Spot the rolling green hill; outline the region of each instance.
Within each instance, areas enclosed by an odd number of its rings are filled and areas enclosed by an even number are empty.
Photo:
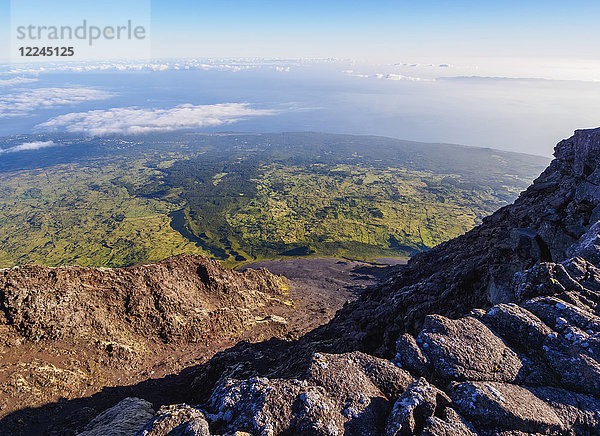
[[[172,133],[134,137],[83,138],[70,135],[24,135],[0,139],[1,149],[26,141],[52,140],[60,146],[34,151],[0,154],[0,268],[21,264],[118,266],[140,264],[183,252],[211,255],[229,265],[257,259],[311,254],[360,258],[408,256],[456,236],[478,224],[483,217],[511,201],[542,171],[549,161],[543,157],[447,144],[425,144],[380,137],[303,133],[265,134],[218,134]]]

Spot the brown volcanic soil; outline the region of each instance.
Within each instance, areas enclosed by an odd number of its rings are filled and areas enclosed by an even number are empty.
[[[355,300],[366,287],[376,284],[388,271],[387,265],[405,264],[407,260],[397,259],[378,259],[374,262],[369,263],[347,259],[327,258],[296,258],[255,262],[244,266],[240,270],[265,268],[274,274],[285,276],[288,280],[290,297],[295,303],[296,311],[288,318],[290,332],[297,337],[329,321],[346,302]]]
[[[375,283],[386,271],[381,265],[334,259],[296,259],[264,262],[246,266],[243,272],[225,270],[216,262],[205,258],[185,255],[172,258],[153,265],[119,269],[67,267],[49,268],[32,266],[0,270],[0,434],[41,434],[49,428],[69,428],[65,420],[84,424],[100,411],[122,398],[135,394],[146,398],[177,399],[179,389],[178,377],[168,378],[184,370],[206,362],[217,352],[228,348],[241,341],[256,342],[274,337],[293,339],[330,320],[346,301],[356,299],[364,287]],[[263,270],[254,270],[265,266],[276,274],[288,274],[290,281]],[[50,434],[70,434],[62,429]],[[160,381],[158,391],[153,380]]]

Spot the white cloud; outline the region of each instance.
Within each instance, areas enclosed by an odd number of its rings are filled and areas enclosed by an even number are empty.
[[[113,93],[108,92],[91,88],[79,87],[71,87],[69,88],[41,88],[21,91],[8,94],[0,97],[0,118],[20,116],[26,115],[37,109],[46,109],[62,105],[70,105],[92,100],[103,100],[114,96]]]
[[[437,64],[430,64],[410,63],[395,63],[397,64],[393,64],[393,66],[401,67],[416,68],[435,68],[433,69],[442,68],[453,68],[453,65],[447,63]]]
[[[412,81],[417,82],[421,81],[426,82],[431,82],[436,80],[434,79],[424,78],[404,75],[400,74],[392,73],[382,74],[384,73],[378,73],[370,75],[356,72],[352,70],[345,70],[341,72],[352,77],[365,78],[370,78],[391,80],[398,81]]]
[[[358,73],[352,70],[345,70],[341,72],[352,77],[364,78],[368,78],[371,77],[367,74]]]
[[[51,131],[84,132],[93,136],[98,136],[110,134],[137,134],[164,131],[210,127],[233,123],[249,117],[258,116],[275,115],[277,111],[261,109],[252,109],[248,103],[225,103],[227,104],[204,105],[196,105],[186,104],[167,109],[147,109],[135,107],[121,108],[114,108],[106,110],[99,110],[61,115],[35,127],[41,130]]]
[[[29,142],[18,145],[5,149],[0,149],[0,154],[16,152],[30,150],[37,150],[42,148],[53,147],[59,145],[51,141],[37,141],[35,142]]]
[[[6,79],[0,79],[0,87],[17,85],[36,82],[39,80],[36,78],[14,77],[16,78]]]
[[[435,79],[428,79],[417,77],[403,75],[401,74],[389,73],[387,74],[376,74],[372,77],[374,77],[378,79],[383,79],[399,81],[435,81]]]
[[[292,66],[321,63],[332,60],[316,59],[272,59],[250,58],[197,58],[183,58],[185,59],[155,60],[148,62],[140,62],[136,61],[126,62],[83,62],[64,64],[55,64],[39,66],[26,65],[22,67],[13,67],[7,74],[36,74],[52,72],[74,72],[78,73],[94,71],[156,71],[179,70],[224,71],[236,72],[262,68],[272,69],[278,72],[289,72]]]

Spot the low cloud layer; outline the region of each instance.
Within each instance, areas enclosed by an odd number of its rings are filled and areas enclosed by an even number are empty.
[[[39,79],[35,78],[15,77],[14,78],[8,79],[0,79],[0,87],[11,86],[37,82]]]
[[[14,67],[7,71],[8,74],[36,74],[52,72],[71,72],[108,71],[163,71],[186,70],[221,71],[236,72],[257,69],[270,69],[280,72],[289,72],[293,67],[311,65],[327,64],[335,61],[331,59],[290,59],[230,58],[186,58],[177,60],[155,60],[151,62],[85,62],[36,66],[29,65],[20,67]]]
[[[363,78],[370,78],[391,80],[398,81],[426,82],[432,82],[436,80],[432,78],[424,78],[404,75],[400,74],[392,73],[385,73],[367,74],[356,72],[352,70],[344,70],[343,73],[350,76],[354,77]]]
[[[233,123],[250,117],[274,115],[277,111],[251,108],[248,103],[229,103],[225,104],[205,105],[196,105],[186,104],[167,109],[147,109],[135,107],[109,109],[67,114],[56,117],[35,127],[39,130],[50,131],[63,131],[77,133],[83,132],[92,136],[99,136],[111,134],[138,134],[210,127],[214,127]]]
[[[59,145],[51,141],[37,141],[35,142],[29,142],[18,145],[4,149],[0,149],[0,154],[10,153],[31,150],[36,150],[44,148],[53,147]]]
[[[71,87],[67,88],[42,88],[19,91],[0,96],[0,119],[10,117],[25,116],[38,109],[46,109],[58,106],[76,104],[88,101],[99,100],[104,100],[113,97],[115,94],[106,91],[83,87]]]
[[[435,79],[431,79],[409,76],[408,76],[400,74],[390,73],[386,74],[382,74],[378,73],[380,74],[376,74],[372,77],[379,79],[382,79],[400,81],[421,81],[430,82],[435,81]]]

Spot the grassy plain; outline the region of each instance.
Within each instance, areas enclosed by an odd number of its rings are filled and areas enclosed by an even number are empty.
[[[168,214],[178,206],[173,202],[142,197],[129,192],[126,187],[146,183],[156,172],[148,168],[143,160],[121,163],[101,159],[83,165],[76,163],[56,165],[42,169],[22,170],[0,174],[0,268],[30,263],[42,264],[51,266],[71,264],[85,266],[123,266],[159,260],[172,255],[186,252],[199,254],[204,252],[172,228]]]
[[[22,140],[54,140],[60,147],[32,152],[0,154],[0,268],[30,263],[49,265],[122,266],[153,262],[178,253],[208,254],[229,266],[255,260],[311,255],[361,258],[409,256],[463,233],[479,223],[483,217],[513,200],[547,164],[547,158],[442,144],[420,144],[386,138],[310,133],[250,135],[207,135],[184,133],[130,138],[80,138],[69,136],[3,138],[0,148],[10,147]]]

